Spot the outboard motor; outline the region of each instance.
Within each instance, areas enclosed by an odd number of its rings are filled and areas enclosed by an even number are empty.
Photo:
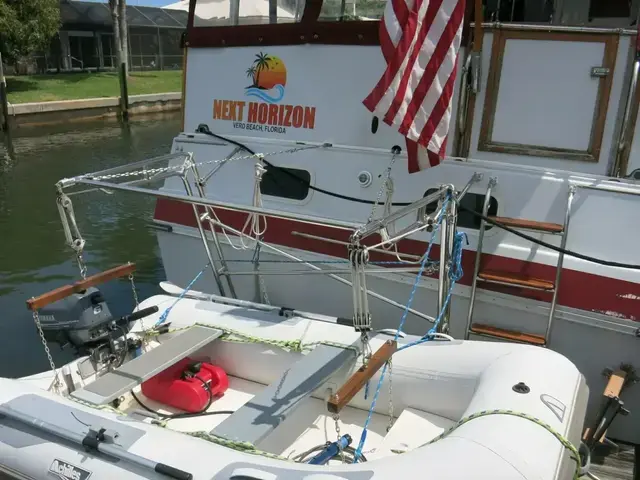
[[[49,342],[57,343],[63,348],[67,345],[71,345],[78,355],[92,355],[96,361],[105,362],[107,357],[114,358],[124,357],[129,348],[135,348],[135,345],[128,345],[126,339],[130,323],[158,311],[158,306],[146,308],[125,316],[114,319],[102,294],[98,289],[91,287],[81,293],[77,293],[42,308],[40,312],[40,320],[45,339]]]

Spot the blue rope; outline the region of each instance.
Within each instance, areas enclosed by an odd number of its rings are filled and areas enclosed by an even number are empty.
[[[462,243],[463,239],[468,245],[468,241],[466,233],[462,232],[456,232],[454,239],[454,245],[452,254],[453,260],[452,270],[450,274],[451,278],[451,286],[446,297],[442,308],[431,329],[420,339],[409,343],[397,349],[397,352],[419,344],[424,343],[432,339],[437,330],[438,327],[450,301],[454,285],[463,275],[462,262]]]
[[[443,216],[449,201],[452,200],[449,193],[443,203],[440,215],[436,218],[436,226],[432,232],[431,238],[426,252],[421,263],[420,268],[415,278],[410,296],[406,305],[398,328],[394,337],[394,341],[397,341],[405,322],[412,304],[417,288],[430,254],[434,241],[435,236],[440,228]],[[372,417],[388,366],[388,362],[386,362],[383,367],[363,429],[358,446],[355,452],[353,463],[356,463],[361,456],[364,445],[367,437],[368,427]],[[447,300],[436,321],[437,323],[445,310],[451,290],[450,291]],[[455,240],[458,238],[457,233],[454,242],[454,259],[455,257]]]
[[[170,312],[174,307],[186,294],[209,266],[209,262],[203,267],[203,268],[192,280],[187,286],[180,294],[176,300],[163,312],[154,326],[154,328],[160,325],[165,322]]]

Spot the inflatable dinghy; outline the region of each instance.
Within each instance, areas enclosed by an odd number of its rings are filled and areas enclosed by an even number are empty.
[[[362,365],[360,334],[333,318],[238,306],[159,294],[140,303],[141,310],[157,306],[157,313],[135,323],[126,342],[142,342],[135,358],[119,360],[120,367],[96,371],[96,355],[82,357],[61,368],[62,396],[47,391],[54,378],[52,371],[20,379],[0,379],[0,470],[19,478],[102,479],[366,480],[426,477],[436,479],[513,479],[546,480],[575,478],[579,467],[575,446],[580,443],[588,392],[583,376],[569,360],[554,351],[529,345],[455,340],[443,336],[420,344],[420,337],[379,333],[372,335],[370,342],[373,353],[366,366]],[[178,383],[189,390],[196,411],[205,391],[205,411],[186,412],[158,401],[159,392],[168,395]],[[342,396],[367,369],[377,370],[363,386]],[[163,391],[162,379],[178,368],[179,376]],[[390,364],[376,356],[386,348],[393,348]],[[161,327],[152,328],[169,307]],[[195,378],[206,373],[202,386]]]

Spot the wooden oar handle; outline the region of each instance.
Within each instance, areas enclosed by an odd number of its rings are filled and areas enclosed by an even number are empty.
[[[388,340],[374,353],[365,366],[363,366],[351,376],[347,382],[328,400],[327,407],[331,413],[339,413],[374,375],[391,357],[397,351],[397,342],[392,340]]]
[[[37,310],[45,306],[67,297],[75,293],[79,293],[89,288],[108,281],[128,275],[134,272],[136,268],[134,263],[128,263],[123,265],[101,272],[69,285],[63,286],[34,298],[25,301],[29,310]]]

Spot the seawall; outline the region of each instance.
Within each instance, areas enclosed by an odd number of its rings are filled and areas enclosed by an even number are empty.
[[[119,97],[106,97],[75,100],[9,104],[9,120],[10,128],[54,124],[65,122],[92,120],[104,118],[116,117],[120,114]],[[129,116],[153,113],[179,111],[181,107],[181,92],[169,92],[156,94],[134,95],[129,95]]]

